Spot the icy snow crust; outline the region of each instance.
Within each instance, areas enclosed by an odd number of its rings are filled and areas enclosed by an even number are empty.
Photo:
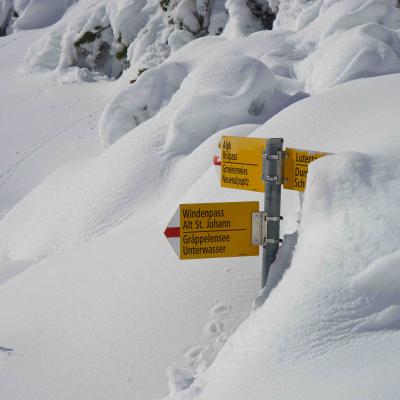
[[[39,398],[159,398],[167,394],[164,373],[168,371],[170,399],[291,399],[294,392],[297,399],[397,399],[400,388],[397,374],[400,319],[398,272],[399,204],[400,190],[398,164],[400,145],[397,116],[400,97],[400,14],[393,1],[320,1],[290,0],[270,3],[273,10],[279,6],[275,30],[255,32],[259,28],[240,0],[228,1],[229,19],[218,1],[213,2],[213,13],[202,15],[210,33],[224,33],[193,40],[206,28],[193,18],[194,1],[182,1],[165,14],[158,2],[86,0],[72,3],[63,17],[43,34],[26,55],[22,82],[10,58],[40,32],[21,31],[0,40],[2,87],[10,100],[1,102],[6,130],[0,184],[7,188],[0,210],[8,211],[0,222],[0,312],[2,319],[0,343],[1,395],[26,399],[34,393]],[[285,145],[338,153],[312,164],[297,231],[298,195],[284,192],[285,243],[272,275],[267,302],[246,320],[207,370],[230,333],[245,316],[258,287],[258,263],[253,259],[202,261],[205,273],[193,261],[186,270],[181,270],[161,233],[178,203],[189,202],[261,199],[261,195],[220,190],[211,164],[221,133],[285,138]],[[94,125],[105,102],[98,129],[105,150],[101,152],[87,125]],[[51,104],[49,130],[41,128],[41,104]],[[61,96],[72,104],[74,119],[56,100]],[[14,3],[24,11],[41,1],[23,1]],[[185,30],[168,23],[169,16],[180,17]],[[19,109],[12,106],[19,93],[27,93]],[[12,163],[20,145],[28,156]],[[86,32],[94,32],[94,41],[81,42]],[[125,69],[121,79],[114,83],[104,77],[119,75]],[[31,122],[26,136],[21,115]],[[96,99],[86,94],[95,86]],[[58,122],[65,127],[58,132],[53,129]],[[197,13],[206,3],[196,1]],[[3,0],[0,4],[5,10],[11,3]],[[96,115],[87,120],[86,111]],[[50,164],[38,166],[43,158]],[[73,84],[59,87],[54,82]],[[31,74],[50,70],[56,73]]]

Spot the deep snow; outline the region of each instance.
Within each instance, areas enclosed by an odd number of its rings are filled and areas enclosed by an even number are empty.
[[[27,31],[0,38],[1,64],[0,82],[1,86],[0,107],[1,128],[0,171],[0,217],[6,211],[10,209],[36,186],[51,172],[64,163],[96,155],[102,150],[98,140],[97,125],[99,116],[113,90],[106,81],[90,85],[83,83],[75,86],[61,87],[54,82],[50,74],[30,75],[20,74],[19,69],[26,50],[43,31]]]
[[[377,399],[396,399],[399,391],[397,349],[399,341],[398,250],[398,208],[400,192],[397,167],[400,142],[396,117],[400,94],[400,13],[393,1],[362,0],[312,1],[294,0],[270,1],[273,10],[279,8],[274,31],[260,31],[259,21],[245,11],[244,1],[227,1],[228,17],[218,0],[209,15],[204,2],[183,1],[164,11],[157,2],[105,1],[56,2],[42,22],[27,12],[47,2],[35,0],[12,2],[37,30],[24,30],[21,17],[8,27],[10,35],[0,38],[0,119],[2,123],[0,157],[0,396],[6,398],[60,398],[207,399],[288,398]],[[284,242],[270,277],[265,304],[250,313],[259,288],[260,259],[246,258],[179,262],[161,233],[180,202],[262,200],[261,194],[220,189],[212,161],[221,134],[284,137],[286,146],[336,153],[313,164],[304,198],[293,192],[283,191]],[[82,39],[87,31],[97,31],[96,41],[85,43]],[[202,25],[193,17],[195,10],[204,12]],[[195,39],[206,26],[211,36]],[[116,76],[126,68],[118,81],[106,77]],[[180,17],[185,29],[176,28]],[[2,1],[0,7],[9,7],[11,2]]]
[[[389,76],[353,82],[303,101],[284,111],[253,133],[256,137],[267,131],[278,131],[286,137],[295,132],[297,137],[288,140],[287,144],[299,146],[299,140],[307,148],[320,150],[322,145],[338,154],[326,157],[311,165],[300,216],[299,237],[290,267],[262,307],[252,314],[229,340],[207,372],[199,377],[190,389],[170,399],[236,399],[291,398],[295,392],[298,399],[372,399],[377,398],[394,399],[398,397],[399,389],[398,377],[399,363],[396,351],[400,328],[398,265],[400,180],[399,175],[399,142],[398,129],[392,118],[399,99],[400,75]],[[310,114],[318,105],[319,115],[310,119]],[[371,111],[366,119],[366,109]]]

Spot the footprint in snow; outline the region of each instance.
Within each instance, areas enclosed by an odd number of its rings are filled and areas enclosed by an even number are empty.
[[[184,357],[186,360],[190,360],[198,358],[203,349],[203,347],[201,346],[194,346],[185,353]]]
[[[211,310],[211,314],[214,315],[219,315],[224,314],[230,311],[230,308],[226,305],[222,303],[218,303],[218,304],[214,306]]]
[[[213,335],[211,336],[218,335],[223,330],[223,326],[222,322],[214,321],[212,321],[206,325],[205,328],[205,334],[208,336]]]

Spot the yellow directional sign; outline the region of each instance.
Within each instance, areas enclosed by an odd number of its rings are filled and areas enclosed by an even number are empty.
[[[262,155],[266,147],[267,139],[230,136],[222,136],[220,144],[221,154],[221,186],[227,188],[264,192],[264,183],[262,179]]]
[[[257,256],[259,253],[259,246],[252,245],[252,212],[256,212],[260,209],[258,202],[226,202],[218,203],[180,204],[180,210],[179,234],[180,240],[179,255],[180,259],[193,259],[227,257],[246,256]]]
[[[290,148],[285,148],[284,175],[284,188],[292,190],[305,191],[308,169],[308,164],[317,159],[324,156],[330,154],[325,152],[320,152]]]

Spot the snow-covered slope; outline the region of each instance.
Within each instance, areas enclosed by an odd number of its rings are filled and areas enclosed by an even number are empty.
[[[231,49],[219,45],[219,55],[211,62],[199,60],[204,52],[212,46],[204,39],[190,47],[182,54],[197,67],[184,81],[166,106],[152,118],[143,123],[97,157],[80,166],[67,166],[57,171],[21,201],[0,223],[0,254],[3,259],[13,260],[27,258],[36,259],[83,242],[96,235],[103,233],[121,221],[162,196],[167,198],[173,196],[174,201],[187,190],[209,166],[215,152],[217,136],[204,143],[208,137],[221,129],[239,124],[262,122],[271,113],[299,98],[297,94],[287,95],[280,90],[273,75],[263,63]],[[168,85],[166,79],[153,81],[144,80],[143,93],[136,98],[128,93],[116,97],[103,113],[101,129],[111,135],[119,136],[122,129],[126,128],[126,119],[146,104],[147,113],[156,113],[160,102],[167,97],[164,87]],[[165,76],[171,79],[171,86],[176,86],[186,66],[182,61],[176,65],[171,62],[162,65]],[[126,108],[129,101],[134,102],[131,109]],[[148,90],[149,86],[160,91]],[[179,187],[175,184],[179,175]],[[217,45],[225,41],[217,40]],[[172,184],[176,189],[170,190]]]
[[[0,353],[1,398],[8,399],[72,399],[151,399],[167,396],[169,389],[178,390],[189,385],[197,372],[205,369],[231,333],[249,312],[259,287],[260,273],[257,263],[249,259],[239,265],[235,259],[180,263],[162,234],[167,216],[161,212],[162,208],[154,204],[155,216],[147,214],[85,245],[42,261],[10,280],[1,283],[2,273],[7,265],[0,264],[0,312],[1,318],[0,345],[14,351]],[[8,266],[18,272],[28,266],[14,263]],[[157,220],[161,214],[163,223]]]
[[[272,119],[253,135],[284,136],[288,145],[333,151],[357,150],[377,156],[350,153],[334,156],[314,165],[311,181],[304,200],[299,242],[291,267],[264,306],[255,313],[230,340],[211,369],[183,395],[190,397],[203,391],[203,398],[263,398],[273,392],[276,398],[285,398],[296,390],[300,398],[319,398],[329,390],[332,399],[343,398],[342,391],[347,391],[353,398],[374,398],[379,394],[390,400],[398,390],[396,382],[397,310],[396,253],[398,240],[396,208],[399,184],[396,171],[396,154],[400,148],[396,121],[392,118],[399,100],[400,75],[357,81],[298,103]],[[1,287],[2,345],[16,350],[8,356],[4,354],[2,364],[4,380],[3,393],[26,398],[35,390],[39,397],[154,398],[166,392],[165,370],[182,356],[181,366],[170,370],[171,390],[180,393],[207,365],[219,340],[224,340],[221,320],[215,307],[217,300],[231,307],[234,317],[221,308],[224,315],[233,327],[246,313],[257,290],[259,263],[252,259],[218,260],[180,265],[173,260],[175,256],[160,233],[170,215],[162,203],[155,200],[150,211],[84,246],[41,262]],[[181,202],[249,199],[250,194],[218,189],[214,170],[209,169]],[[367,362],[384,370],[378,385],[372,386]],[[354,134],[363,135],[364,140],[349,139]],[[290,200],[291,192],[285,192],[284,205]],[[380,279],[373,284],[380,268],[384,269]],[[344,368],[332,370],[339,362]],[[310,115],[318,107],[319,115]],[[360,385],[367,389],[358,392]],[[193,347],[198,342],[204,346]]]
[[[212,151],[207,144],[196,150],[201,143],[220,130],[234,125],[250,123],[262,123],[286,106],[305,97],[302,88],[315,92],[355,78],[400,71],[400,40],[398,32],[400,28],[400,11],[385,2],[349,0],[336,2],[320,9],[320,15],[298,32],[284,31],[264,31],[236,40],[210,36],[196,40],[180,49],[159,66],[145,72],[131,86],[123,80],[118,85],[116,94],[104,109],[99,126],[103,144],[109,145],[121,139],[97,158],[71,171],[61,170],[38,187],[9,213],[0,224],[0,256],[4,259],[38,258],[85,241],[108,230],[159,195],[168,196],[168,183],[176,173],[181,175],[181,184],[173,193],[182,195],[206,169]],[[71,19],[77,9],[60,21],[60,27]],[[191,172],[187,167],[194,158],[196,163]],[[68,57],[69,52],[64,48],[59,57]],[[75,65],[68,74],[79,70]],[[200,159],[199,154],[208,154]]]
[[[230,339],[209,370],[198,378],[189,390],[170,399],[237,399],[292,398],[294,392],[297,399],[396,399],[400,390],[398,379],[399,363],[396,349],[400,340],[399,288],[398,265],[400,182],[398,171],[400,143],[397,124],[393,118],[399,101],[400,75],[357,81],[298,103],[281,113],[255,132],[253,136],[260,136],[266,132],[274,132],[287,139],[286,144],[310,149],[343,152],[320,160],[311,166],[302,208],[298,242],[291,265],[264,305],[251,315]]]
[[[400,144],[396,115],[400,97],[400,13],[394,0],[241,1],[183,1],[83,0],[77,2],[0,0],[0,36],[0,86],[0,317],[0,398],[82,399],[151,399],[158,398],[223,400],[269,398],[395,399],[399,391],[397,351],[399,322],[398,271],[399,205],[398,155]],[[301,203],[297,192],[283,192],[284,242],[267,288],[274,288],[264,305],[250,315],[212,363],[232,331],[248,316],[259,287],[259,258],[208,260],[180,263],[161,233],[180,202],[262,200],[261,194],[220,189],[212,163],[221,134],[283,137],[287,146],[337,153],[312,165],[307,190]],[[266,29],[276,13],[275,30]],[[47,4],[45,15],[36,12]]]
[[[27,31],[0,38],[1,66],[0,83],[1,87],[0,106],[1,131],[0,162],[0,216],[10,209],[55,169],[65,163],[96,155],[101,151],[97,130],[98,119],[103,108],[112,94],[113,89],[108,82],[98,82],[91,85],[83,83],[75,86],[58,86],[53,80],[51,74],[21,75],[19,71],[26,49],[44,31]]]

